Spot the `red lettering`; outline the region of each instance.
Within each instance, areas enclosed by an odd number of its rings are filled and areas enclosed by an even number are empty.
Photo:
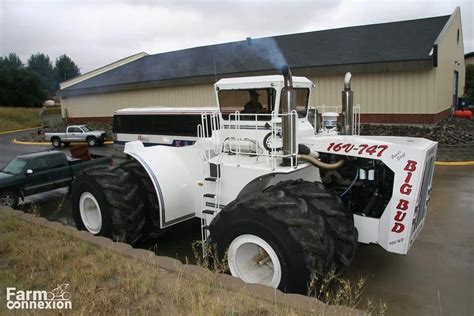
[[[404,194],[405,195],[410,195],[410,194],[412,191],[412,185],[408,184],[409,183],[404,183],[400,188],[400,193]]]
[[[401,201],[400,199],[396,208],[400,210],[405,211],[408,209],[409,201],[401,199]]]
[[[397,211],[397,212],[394,219],[396,220],[394,221],[397,221],[402,222],[406,216],[408,214],[405,212]]]
[[[408,160],[406,165],[404,169],[406,171],[410,172],[414,172],[416,169],[417,162],[416,161]]]
[[[393,227],[391,231],[396,233],[400,233],[403,232],[403,231],[405,227],[403,224],[396,222]]]
[[[396,233],[400,233],[404,231],[405,227],[402,223],[407,215],[406,211],[409,209],[409,201],[401,198],[398,202],[396,209],[397,209],[396,213],[394,217],[394,225],[391,231]],[[404,168],[407,173],[404,182],[399,189],[401,194],[409,196],[412,191],[412,185],[409,184],[411,180],[413,173],[416,169],[417,162],[412,160],[408,160]]]
[[[412,173],[413,172],[409,172],[408,171],[407,176],[404,182],[407,183],[409,183],[411,179]]]

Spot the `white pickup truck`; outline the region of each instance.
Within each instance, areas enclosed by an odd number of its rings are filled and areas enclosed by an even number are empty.
[[[88,145],[92,147],[97,145],[97,144],[101,145],[105,142],[106,138],[106,131],[92,130],[86,125],[69,125],[64,131],[45,133],[45,136],[47,140],[51,141],[53,147],[58,148],[63,144],[67,146],[72,142],[87,142]]]

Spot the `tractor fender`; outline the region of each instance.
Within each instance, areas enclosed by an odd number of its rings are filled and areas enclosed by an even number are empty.
[[[160,146],[145,147],[141,141],[126,142],[124,152],[138,161],[144,168],[150,177],[156,192],[160,209],[160,224],[162,228],[175,224],[195,216],[197,210],[199,210],[200,202],[200,195],[202,195],[202,188],[199,183],[203,178],[203,159],[195,146],[178,147],[164,146]]]

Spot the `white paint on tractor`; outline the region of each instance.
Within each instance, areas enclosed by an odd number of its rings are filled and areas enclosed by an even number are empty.
[[[220,79],[215,85],[216,96],[219,103],[218,92],[224,90],[271,88],[276,90],[273,113],[269,120],[248,119],[237,112],[225,118],[219,110],[202,113],[203,118],[201,127],[214,118],[218,118],[211,135],[201,132],[195,145],[183,147],[157,146],[145,147],[141,141],[126,142],[124,151],[142,164],[150,176],[157,192],[160,208],[161,228],[168,227],[194,216],[199,217],[206,223],[203,227],[210,223],[222,207],[232,202],[243,192],[257,191],[280,181],[301,179],[320,182],[319,169],[309,163],[300,161],[294,166],[281,166],[281,152],[263,153],[265,135],[276,135],[281,128],[280,100],[281,91],[284,86],[283,76],[262,76],[256,77]],[[318,133],[311,125],[307,116],[296,119],[296,143],[305,145],[313,152],[380,160],[394,172],[394,185],[392,195],[384,210],[380,210],[381,218],[374,218],[354,214],[355,225],[359,233],[359,242],[378,244],[388,251],[401,254],[406,254],[423,225],[427,200],[431,189],[432,161],[436,151],[436,143],[423,138],[346,135],[329,135]],[[211,166],[219,166],[221,173],[219,177],[218,185],[208,184],[204,180],[209,174]],[[300,87],[310,89],[310,97],[313,84],[308,79],[301,77],[293,77],[294,88]],[[202,211],[209,205],[205,204],[217,205],[213,209],[216,213],[205,215]],[[215,199],[203,199],[203,193],[214,193]],[[274,136],[273,141],[280,141]],[[203,192],[206,186],[209,191]],[[256,148],[252,154],[252,147]]]

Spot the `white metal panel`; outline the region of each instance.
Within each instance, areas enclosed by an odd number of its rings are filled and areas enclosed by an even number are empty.
[[[161,227],[169,226],[195,216],[199,210],[200,200],[202,193],[202,187],[198,185],[204,179],[204,161],[199,151],[196,146],[178,147],[160,146],[146,147],[139,141],[126,143],[124,152],[132,156],[143,165],[153,182],[159,200],[160,208],[160,215]]]

